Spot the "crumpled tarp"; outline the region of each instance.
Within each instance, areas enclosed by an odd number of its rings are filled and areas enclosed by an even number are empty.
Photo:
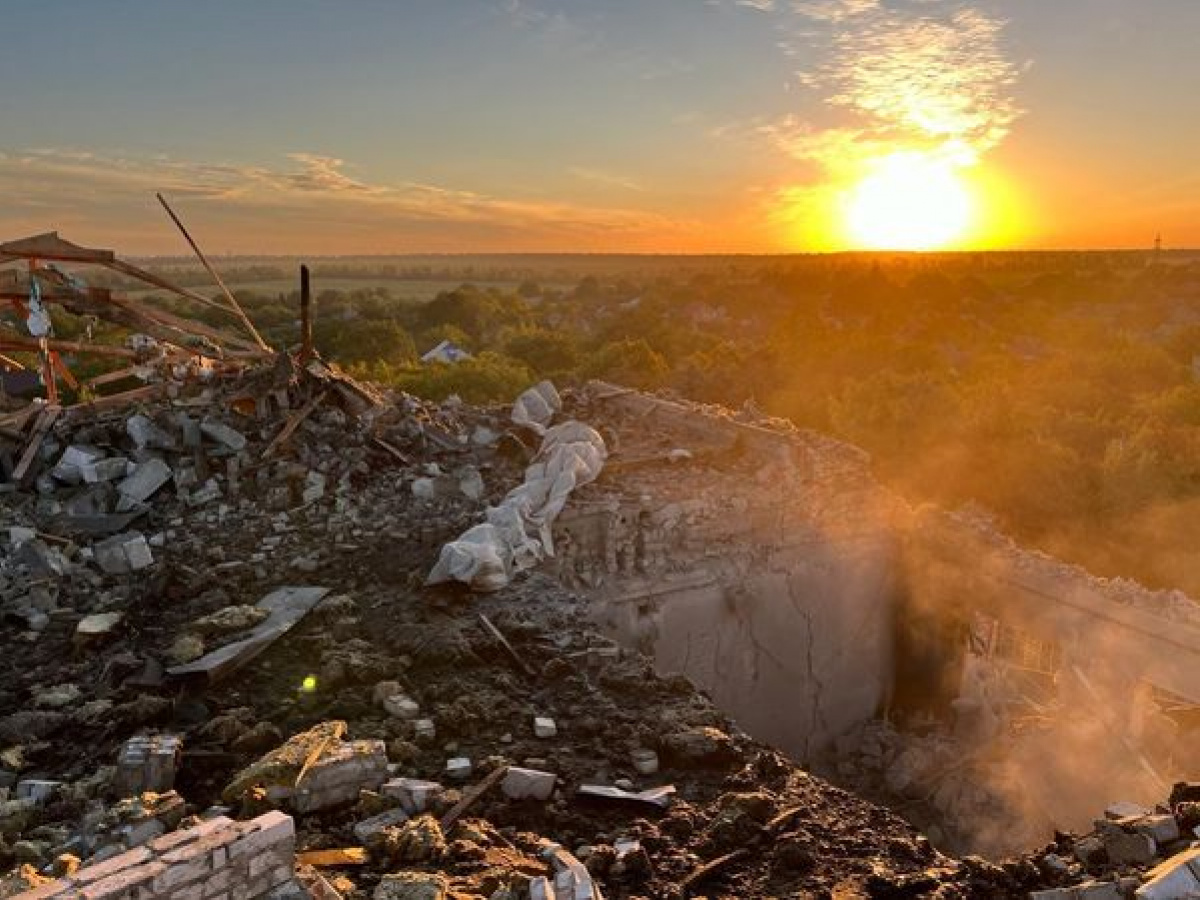
[[[576,421],[567,421],[546,430],[538,454],[526,470],[524,482],[510,492],[498,506],[489,508],[484,522],[469,529],[456,540],[445,545],[426,581],[429,585],[458,580],[481,592],[495,591],[505,586],[515,574],[527,570],[554,553],[551,528],[573,489],[597,479],[607,455],[604,439],[591,427]]]
[[[512,420],[515,424],[527,427],[539,434],[545,434],[547,427],[555,415],[562,407],[562,401],[554,385],[549,381],[542,381],[522,393],[514,403],[511,415]]]

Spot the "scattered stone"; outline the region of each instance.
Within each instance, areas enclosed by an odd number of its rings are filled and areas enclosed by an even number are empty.
[[[438,874],[411,872],[402,872],[383,875],[373,894],[373,900],[446,900],[449,885],[445,876]]]
[[[553,793],[558,777],[551,773],[537,770],[517,767],[509,767],[501,783],[501,791],[512,800],[533,799],[543,801],[548,800]]]
[[[153,564],[153,555],[144,535],[139,532],[127,532],[106,539],[96,544],[93,549],[96,561],[102,570],[109,574],[125,574],[142,570]]]

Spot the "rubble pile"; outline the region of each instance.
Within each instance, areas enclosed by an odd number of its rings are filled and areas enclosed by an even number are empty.
[[[1090,833],[1082,836],[1063,834],[1035,861],[1041,869],[1057,878],[1061,885],[1032,893],[1033,900],[1102,900],[1136,896],[1137,900],[1170,900],[1200,896],[1200,798],[1200,783],[1177,782],[1165,804],[1151,810],[1123,801],[1109,806]]]
[[[944,856],[899,816],[819,780],[740,731],[683,677],[657,677],[648,658],[614,644],[587,624],[587,604],[544,571],[511,572],[486,595],[424,581],[444,548],[526,482],[542,433],[504,411],[386,395],[314,361],[303,366],[284,358],[134,407],[68,410],[38,437],[21,433],[21,453],[37,440],[27,481],[5,484],[0,537],[0,600],[6,637],[0,699],[0,896],[201,899],[271,896],[390,900],[740,897],[1014,897],[1075,883],[1082,871],[1026,860],[1000,864]],[[563,394],[563,411],[602,434],[619,478],[622,421],[590,420],[587,396]],[[1158,839],[1145,869],[1177,843]],[[1136,836],[1138,826],[1120,818],[1113,827]]]

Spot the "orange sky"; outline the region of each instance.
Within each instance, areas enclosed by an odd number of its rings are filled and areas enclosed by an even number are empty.
[[[1160,231],[1167,246],[1200,246],[1200,99],[1200,59],[1191,46],[1200,28],[1200,4],[1186,0],[733,0],[573,0],[464,0],[463,4],[329,4],[313,0],[213,1],[196,7],[131,0],[106,8],[79,0],[48,0],[9,11],[17,33],[55,34],[54,42],[14,42],[0,59],[6,132],[0,147],[0,238],[56,229],[68,238],[133,254],[186,252],[152,196],[163,190],[212,252],[323,254],[492,251],[781,252],[880,246],[1039,248],[1150,247]]]

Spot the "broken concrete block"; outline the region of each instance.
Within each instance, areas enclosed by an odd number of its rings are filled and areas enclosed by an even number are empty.
[[[1110,882],[1088,881],[1075,887],[1073,896],[1078,900],[1124,900],[1124,895],[1118,882]]]
[[[552,794],[558,777],[551,773],[537,770],[509,766],[501,784],[501,789],[506,796],[515,800],[528,799],[547,800]]]
[[[11,546],[15,548],[19,547],[23,544],[35,539],[37,535],[36,529],[20,526],[9,526],[9,541]]]
[[[139,735],[127,740],[119,753],[113,787],[120,797],[134,796],[146,791],[163,793],[172,789],[182,753],[182,744],[180,738],[174,735]]]
[[[1105,849],[1103,841],[1095,835],[1088,835],[1076,841],[1073,847],[1073,853],[1076,859],[1086,866],[1091,865],[1102,857]]]
[[[129,418],[126,422],[126,431],[138,449],[144,449],[148,447],[169,448],[173,447],[175,442],[171,436],[160,428],[150,419],[146,415],[138,414]]]
[[[632,751],[631,756],[632,764],[637,772],[642,775],[651,775],[657,773],[659,769],[659,760],[656,751],[645,749],[639,749]]]
[[[209,478],[206,482],[190,494],[187,498],[187,502],[190,507],[195,508],[199,507],[218,499],[222,496],[222,490],[219,483],[213,478]]]
[[[586,867],[574,856],[559,845],[552,844],[542,853],[550,862],[555,872],[553,883],[553,890],[548,890],[549,885],[544,884],[539,887],[544,892],[540,897],[534,890],[534,883],[530,884],[531,900],[557,900],[557,898],[571,898],[571,900],[601,900],[601,895]]]
[[[84,470],[92,467],[94,463],[104,457],[104,452],[94,447],[83,445],[70,445],[63,452],[58,462],[51,472],[53,478],[65,484],[78,484],[84,480]]]
[[[545,739],[557,736],[557,726],[553,719],[548,717],[535,717],[533,724],[534,733],[536,737]]]
[[[123,457],[109,457],[97,460],[93,464],[80,468],[85,483],[93,484],[110,481],[114,481],[125,477],[129,469],[129,461]]]
[[[456,757],[447,760],[445,768],[445,773],[447,777],[456,780],[464,780],[470,776],[472,772],[472,764],[470,759],[465,757]]]
[[[125,847],[132,849],[140,846],[166,833],[167,829],[165,824],[157,818],[152,817],[122,826],[115,832]]]
[[[206,418],[200,425],[202,433],[218,443],[234,451],[240,451],[245,448],[247,441],[244,435],[232,428],[218,421]]]
[[[1152,812],[1141,805],[1127,801],[1120,801],[1109,805],[1104,812],[1105,819],[1117,820],[1134,817],[1140,817],[1148,815]]]
[[[373,900],[446,900],[449,883],[445,876],[438,874],[407,871],[390,874],[385,874],[379,882],[373,894]]]
[[[1156,841],[1145,833],[1130,833],[1117,830],[1101,835],[1105,850],[1111,863],[1115,865],[1143,865],[1154,859],[1157,849]]]
[[[76,646],[83,646],[104,641],[114,633],[123,618],[123,614],[118,612],[110,612],[90,615],[83,618],[77,623],[73,640]]]
[[[292,809],[300,813],[309,813],[356,801],[362,790],[377,790],[387,777],[386,744],[380,740],[363,740],[345,742],[322,755],[306,772],[303,779],[294,787],[268,787],[268,797],[275,800],[285,800]]]
[[[314,502],[324,496],[326,488],[326,477],[322,473],[314,471],[309,471],[306,476],[304,489],[302,495],[302,502],[306,504]]]
[[[366,844],[372,836],[385,828],[403,824],[410,817],[401,806],[369,818],[357,823],[353,829],[356,839],[361,843]]]
[[[81,689],[75,684],[68,683],[57,685],[40,691],[33,697],[33,705],[40,709],[60,709],[72,705],[82,694]]]
[[[384,698],[382,705],[389,714],[399,719],[408,720],[415,719],[419,714],[420,709],[418,704],[406,695],[398,694]]]
[[[43,805],[51,799],[62,783],[58,781],[37,779],[23,779],[16,784],[16,798],[31,800],[39,806]]]
[[[440,783],[408,778],[397,778],[388,781],[380,788],[380,792],[386,796],[397,799],[400,803],[402,808],[410,815],[415,815],[423,812],[428,809],[434,799],[442,793],[443,787]]]
[[[1180,838],[1181,834],[1176,817],[1170,814],[1160,814],[1143,817],[1133,823],[1134,830],[1140,833],[1148,835],[1159,845],[1168,844]]]
[[[461,469],[458,473],[458,486],[461,493],[468,499],[475,501],[480,500],[484,495],[486,488],[482,477],[478,469],[472,466],[468,466]]]
[[[110,537],[94,545],[93,551],[96,562],[105,573],[112,574],[124,574],[145,569],[153,563],[153,556],[144,535],[139,532],[132,531]]]
[[[1146,873],[1146,882],[1134,892],[1137,900],[1177,900],[1196,896],[1200,896],[1200,847],[1193,847],[1164,861]]]
[[[171,469],[162,459],[152,458],[137,465],[132,472],[117,485],[118,492],[127,499],[142,504],[171,479],[173,474]]]

